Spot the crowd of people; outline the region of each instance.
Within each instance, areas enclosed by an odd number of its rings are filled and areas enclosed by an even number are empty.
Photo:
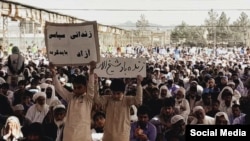
[[[135,78],[105,78],[97,76],[94,72],[96,66],[96,62],[91,62],[85,66],[56,66],[48,61],[46,57],[39,53],[35,56],[21,54],[17,46],[12,48],[12,53],[5,57],[1,57],[0,70],[0,116],[1,140],[12,141],[126,141],[185,141],[185,129],[186,125],[245,125],[250,123],[250,75],[250,50],[242,47],[238,50],[224,50],[217,49],[213,50],[201,49],[183,48],[179,47],[167,49],[162,54],[159,48],[147,49],[146,48],[134,50],[135,53],[122,52],[101,54],[102,57],[143,57],[147,58],[146,71],[147,76],[143,78],[139,75]]]

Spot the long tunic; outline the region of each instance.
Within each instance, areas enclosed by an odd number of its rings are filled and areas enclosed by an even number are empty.
[[[36,122],[42,123],[43,121],[43,120],[47,114],[49,110],[49,107],[50,106],[46,105],[44,110],[42,111],[38,111],[36,105],[37,104],[33,104],[28,110],[25,116],[27,118],[33,123]]]
[[[73,92],[70,92],[63,87],[62,86],[59,81],[57,76],[53,76],[53,81],[55,88],[56,92],[65,100],[69,103],[68,104],[66,116],[66,120],[63,133],[63,141],[90,141],[92,140],[91,135],[91,111],[93,103],[94,93],[94,75],[90,73],[87,88],[87,93],[77,97]]]
[[[138,105],[142,104],[142,86],[138,84],[137,89],[136,96],[125,96],[120,100],[119,101],[113,100],[111,96],[106,96],[108,95],[103,96],[99,96],[99,94],[95,92],[95,102],[101,104],[105,107],[106,112],[106,116],[104,129],[104,133],[102,141],[129,141],[131,124],[130,119],[130,109],[132,105]]]

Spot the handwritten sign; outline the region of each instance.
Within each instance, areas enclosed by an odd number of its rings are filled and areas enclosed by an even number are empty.
[[[94,20],[94,22],[76,23],[72,24],[52,23],[46,22],[45,29],[45,38],[47,53],[49,61],[56,65],[83,65],[93,61],[99,62],[100,60],[99,41],[98,37],[97,24]]]
[[[133,78],[138,76],[136,75],[141,75],[142,77],[146,77],[146,59],[144,58],[139,58],[135,59],[129,58],[101,58],[101,63],[100,61],[97,65],[97,69],[96,67],[95,72],[99,77],[116,78]]]

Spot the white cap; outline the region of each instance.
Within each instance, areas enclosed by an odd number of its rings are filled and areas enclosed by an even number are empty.
[[[18,104],[14,106],[13,109],[15,111],[20,110],[20,111],[24,110],[24,106],[22,104]]]
[[[172,117],[170,122],[172,123],[170,124],[174,124],[181,120],[184,120],[184,117],[180,115],[176,115]]]
[[[39,97],[43,97],[46,98],[46,93],[42,92],[38,92],[34,94],[33,97],[33,101],[37,101],[35,100]]]
[[[52,78],[46,78],[45,81],[52,81]]]
[[[201,106],[195,106],[193,109],[193,113],[194,113],[199,110],[203,110],[205,109]]]
[[[66,108],[63,104],[59,104],[53,107],[53,111],[59,108],[66,109]]]

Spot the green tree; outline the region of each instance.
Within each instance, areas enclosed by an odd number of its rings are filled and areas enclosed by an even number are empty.
[[[233,24],[232,28],[231,28],[234,33],[233,36],[234,41],[237,42],[244,42],[244,43],[246,42],[246,38],[247,30],[249,29],[250,21],[247,14],[244,12],[242,12],[239,17]]]
[[[214,41],[214,45],[216,41],[215,42],[216,38],[215,39],[216,35],[216,27],[218,20],[218,13],[216,12],[212,9],[208,12],[208,17],[209,18],[205,19],[205,26],[207,27],[208,35],[208,40],[212,40]]]
[[[144,30],[145,31],[146,31],[148,26],[149,26],[149,23],[144,14],[141,15],[139,20],[137,20],[136,25],[136,27],[139,32],[139,34],[142,34]]]
[[[226,14],[224,13],[226,12],[222,12],[218,20],[216,30],[216,38],[217,36],[216,40],[222,42],[224,42],[231,37],[231,31],[229,25],[230,18],[227,18]]]
[[[171,33],[171,40],[175,42],[179,42],[183,40],[187,40],[185,39],[189,38],[189,33],[190,35],[189,29],[187,24],[183,21],[181,24],[181,25],[176,26],[172,32]]]
[[[172,42],[177,43],[181,43],[189,46],[194,45],[206,44],[206,42],[203,35],[204,35],[205,29],[205,28],[198,26],[191,26],[187,24],[183,21],[180,25],[175,27],[173,31],[171,33],[171,38]]]
[[[141,14],[143,15],[141,15],[139,20],[137,20],[136,25],[136,29],[137,27],[136,33],[135,31],[136,36],[140,38],[139,41],[140,42],[144,43],[146,42],[145,38],[143,34],[143,32],[145,32],[149,26],[149,24],[148,20],[147,20],[145,15]]]

